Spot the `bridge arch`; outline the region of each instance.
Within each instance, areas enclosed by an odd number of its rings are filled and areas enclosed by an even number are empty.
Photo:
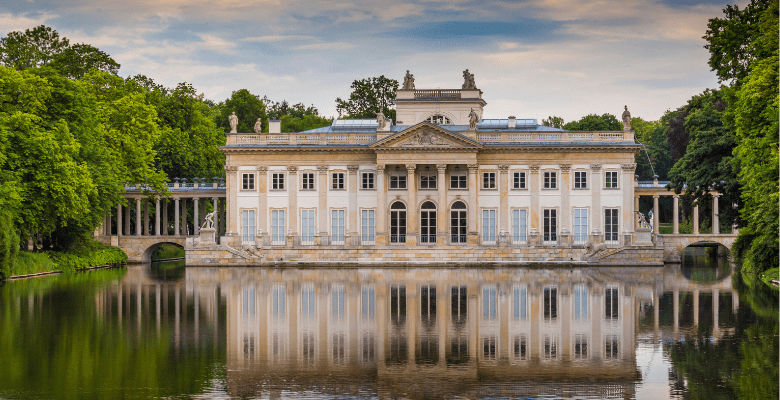
[[[664,252],[664,262],[682,262],[681,258],[686,248],[691,247],[708,247],[706,246],[718,247],[720,254],[730,255],[731,249],[737,236],[736,234],[702,234],[698,235],[688,234],[666,234],[657,236],[663,240]]]
[[[156,251],[165,245],[169,245],[174,246],[180,248],[184,252],[184,245],[175,241],[159,241],[148,246],[144,251],[141,257],[142,262],[152,262],[152,257]]]

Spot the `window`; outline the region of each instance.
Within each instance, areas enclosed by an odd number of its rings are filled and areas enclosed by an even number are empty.
[[[436,292],[436,285],[424,285],[421,287],[420,302],[420,311],[421,321],[425,324],[430,325],[435,324],[436,320],[437,305]]]
[[[527,356],[527,340],[525,336],[521,334],[514,337],[514,342],[513,351],[514,357],[523,360],[525,360]]]
[[[431,173],[425,172],[420,174],[420,189],[437,189],[437,184],[436,180],[437,178],[436,173]]]
[[[271,210],[271,236],[272,244],[279,245],[285,243],[285,210]]]
[[[429,117],[426,121],[430,123],[438,125],[445,124],[451,124],[451,122],[449,118],[445,116],[436,114]]]
[[[496,189],[496,173],[494,172],[484,172],[483,175],[483,184],[482,188],[485,189]]]
[[[302,173],[301,176],[301,180],[302,184],[301,189],[304,190],[314,190],[315,188],[315,174],[313,173]]]
[[[255,188],[255,174],[253,173],[243,173],[242,176],[242,189],[245,190],[254,190]]]
[[[526,173],[524,172],[514,172],[513,175],[513,189],[526,189]]]
[[[342,172],[337,172],[332,174],[332,189],[335,190],[343,190],[345,187],[345,174]]]
[[[468,189],[467,182],[467,175],[464,173],[452,173],[450,176],[450,189]]]
[[[605,358],[617,358],[619,354],[619,341],[617,335],[606,335],[605,340]]]
[[[484,287],[483,290],[482,307],[483,311],[482,316],[484,320],[495,320],[497,317],[497,292],[495,287]]]
[[[407,175],[394,174],[390,176],[390,189],[406,189],[407,187]]]
[[[512,211],[512,243],[517,244],[527,241],[527,210],[520,210],[516,209]]]
[[[361,316],[363,320],[374,320],[375,316],[375,291],[374,287],[368,286],[362,286],[361,307]]]
[[[587,176],[586,171],[575,171],[574,174],[574,189],[586,189],[587,187]]]
[[[242,242],[251,242],[255,241],[255,210],[242,210],[241,215],[242,227],[241,225],[242,233]]]
[[[605,188],[612,189],[617,189],[618,187],[618,172],[616,171],[608,171],[606,172],[605,181]]]
[[[301,315],[302,319],[312,321],[316,319],[316,295],[314,286],[307,286],[302,288],[301,293]]]
[[[588,353],[588,349],[587,336],[583,334],[576,334],[575,336],[574,353],[575,359],[587,359]]]
[[[272,184],[271,189],[274,190],[284,190],[285,188],[285,174],[283,173],[272,173]]]
[[[588,234],[587,230],[588,228],[588,210],[579,208],[574,210],[574,240],[575,244],[582,244],[587,242],[587,238]]]
[[[545,334],[544,337],[544,359],[553,359],[557,358],[558,337]]]
[[[523,319],[524,321],[527,317],[527,287],[515,287],[513,291],[513,319],[518,320]]]
[[[437,212],[435,204],[431,201],[427,201],[422,204],[420,212],[420,243],[425,244],[436,244],[437,224]]]
[[[609,287],[605,289],[605,319],[612,320],[616,320],[619,318],[618,297],[618,287]]]
[[[557,176],[556,172],[544,172],[543,177],[544,181],[543,182],[543,188],[546,189],[556,189],[557,187]]]
[[[332,234],[331,242],[343,242],[345,233],[345,210],[331,210],[331,236]]]
[[[314,245],[315,236],[315,210],[311,209],[306,210],[301,210],[301,240],[302,244]]]
[[[496,242],[496,210],[483,210],[483,214],[482,239],[483,242]]]
[[[362,175],[362,186],[361,186],[363,190],[371,190],[375,188],[374,183],[374,173],[372,172],[363,172]]]
[[[605,225],[604,227],[605,241],[613,242],[617,242],[619,240],[618,233],[618,209],[605,209],[605,219],[604,221]]]
[[[586,287],[582,286],[576,286],[574,289],[574,318],[576,321],[587,320],[588,316],[588,291]]]
[[[375,240],[375,210],[361,210],[361,224],[362,228],[361,233],[361,243],[373,243]]]
[[[453,323],[456,327],[461,326],[466,322],[468,313],[468,307],[467,286],[453,286],[451,289],[451,318]]]
[[[553,242],[557,241],[557,209],[544,209],[543,214],[543,241],[548,242]]]
[[[401,201],[396,201],[390,206],[390,243],[405,243],[406,223],[406,207]]]
[[[557,319],[557,287],[545,287],[543,292],[544,321],[552,321]]]
[[[405,285],[392,285],[390,289],[390,312],[391,322],[395,325],[401,325],[406,323],[406,294]]]
[[[484,336],[483,339],[483,355],[484,359],[489,360],[496,360],[497,339],[496,335],[492,335]]]
[[[451,219],[450,223],[451,234],[450,243],[467,243],[467,207],[462,201],[456,201],[451,207]]]

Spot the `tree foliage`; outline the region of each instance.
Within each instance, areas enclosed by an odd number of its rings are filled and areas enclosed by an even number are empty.
[[[646,121],[639,117],[634,117],[631,122],[632,128],[635,131],[636,141],[644,145],[640,152],[636,154],[635,159],[637,166],[635,173],[639,176],[638,180],[652,180],[654,175],[658,175],[660,180],[666,180],[673,164],[671,160],[671,156],[666,134],[668,127],[665,123],[664,118],[660,121]]]
[[[238,124],[237,131],[245,133],[254,132],[254,126],[258,118],[262,119],[262,128],[263,132],[267,132],[268,126],[268,119],[265,104],[258,96],[253,94],[246,89],[241,89],[231,93],[231,97],[219,104],[219,112],[216,123],[218,127],[222,128],[224,133],[230,132],[230,127],[228,118],[234,111],[238,118]]]
[[[372,77],[353,81],[351,86],[352,92],[347,100],[336,99],[337,112],[342,116],[353,119],[370,118],[375,118],[377,113],[381,111],[387,118],[391,118],[395,123],[396,117],[396,113],[394,106],[398,81],[381,75],[380,77]]]
[[[269,119],[279,119],[281,122],[281,132],[298,132],[330,125],[333,119],[325,118],[320,116],[317,108],[313,106],[306,107],[303,103],[297,103],[291,106],[285,99],[281,102],[274,102],[264,96],[263,102],[266,104],[266,109]]]
[[[548,116],[548,118],[542,120],[542,125],[545,126],[557,128],[563,128],[563,127],[565,123],[563,118],[555,116]]]
[[[573,131],[622,131],[623,127],[622,123],[613,115],[608,113],[602,115],[592,114],[585,116],[578,121],[572,121],[563,125],[563,129]]]

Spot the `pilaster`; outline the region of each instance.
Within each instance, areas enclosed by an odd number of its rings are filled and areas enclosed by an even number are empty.
[[[297,217],[298,215],[297,199],[298,189],[298,165],[287,165],[289,185],[288,189],[289,207],[289,220],[288,233],[291,229],[293,235],[297,235],[298,229]]]
[[[447,164],[437,164],[436,166],[438,174],[437,179],[438,199],[439,206],[437,212],[437,244],[443,245],[447,243],[447,226],[448,204],[447,187],[446,176]]]
[[[540,225],[539,205],[540,181],[540,176],[539,172],[540,168],[539,164],[529,165],[530,174],[529,178],[530,202],[530,208],[527,222],[530,230],[531,229],[537,232],[541,232]]]
[[[500,209],[497,217],[499,220],[499,232],[503,232],[507,233],[510,232],[509,223],[510,218],[508,200],[509,177],[508,175],[509,165],[499,165],[499,182],[498,180],[500,195]]]
[[[478,213],[479,212],[477,196],[477,173],[479,168],[479,164],[468,164],[468,175],[469,203],[468,208],[469,212],[468,221],[468,228],[467,245],[474,246],[479,245],[477,223],[479,218]]]
[[[359,165],[347,165],[348,173],[347,182],[349,191],[348,222],[348,231],[351,236],[358,236],[358,227],[359,215],[357,198],[358,184],[358,174]]]
[[[238,216],[237,195],[240,184],[237,177],[238,166],[225,166],[226,176],[226,204],[230,207],[226,212],[227,221],[226,236],[233,236],[238,234]]]
[[[257,167],[258,175],[257,173],[258,195],[258,220],[256,228],[265,232],[270,231],[267,223],[269,216],[267,204],[268,182],[268,167],[264,165],[258,165]],[[216,211],[218,202],[217,198],[213,198],[215,203],[214,208]],[[219,226],[215,217],[215,226]]]
[[[328,181],[327,176],[329,168],[327,165],[321,165],[317,167],[318,171],[318,197],[319,201],[318,216],[318,226],[317,228],[318,232],[328,232],[328,221],[327,217],[328,211],[327,186]]]
[[[407,174],[407,186],[409,197],[409,201],[407,213],[407,225],[406,246],[417,246],[418,220],[417,191],[416,173],[415,175],[416,168],[416,164],[406,164]]]
[[[621,188],[623,195],[622,208],[622,220],[621,224],[623,228],[621,232],[632,232],[634,223],[630,222],[636,220],[634,213],[630,206],[634,197],[634,172],[636,168],[635,162],[630,164],[621,164],[622,173]]]
[[[591,216],[592,219],[591,224],[592,229],[598,229],[600,232],[603,225],[602,222],[601,197],[603,187],[601,173],[602,164],[590,164],[591,174],[591,185],[592,183],[591,192],[591,205],[592,209]]]
[[[384,246],[388,244],[387,219],[387,192],[385,174],[385,170],[386,166],[383,164],[376,164],[377,176],[376,188],[377,200],[377,208],[375,218],[376,227],[375,228],[375,242],[377,246]]]
[[[563,228],[570,232],[574,231],[571,224],[571,215],[572,211],[570,208],[570,174],[571,164],[560,164],[559,166],[561,173],[560,191],[561,195],[561,201],[560,228],[561,236],[563,236]]]

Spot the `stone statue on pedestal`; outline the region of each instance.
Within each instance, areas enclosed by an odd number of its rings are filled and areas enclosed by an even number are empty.
[[[623,129],[625,131],[631,130],[631,115],[629,111],[627,109],[627,105],[623,108],[625,108],[625,110],[622,115]]]
[[[211,212],[211,213],[206,214],[204,223],[201,228],[204,229],[213,229],[214,221],[213,223],[213,218],[215,214],[215,212]]]
[[[234,111],[232,113],[228,118],[231,130],[230,133],[237,133],[238,118],[237,117]]]
[[[254,132],[259,134],[262,133],[262,119],[260,118],[258,118],[254,126]]]
[[[468,69],[466,69],[463,73],[464,80],[464,84],[462,85],[462,89],[476,89],[476,87],[474,79],[474,75],[470,73]]]
[[[469,115],[469,130],[475,130],[479,117],[472,107],[470,114]]]
[[[414,76],[407,70],[403,83],[402,90],[411,90],[415,89],[414,82]]]
[[[384,114],[380,111],[376,113],[376,119],[378,123],[378,129],[382,130],[383,129],[385,128],[386,124],[386,118]]]

